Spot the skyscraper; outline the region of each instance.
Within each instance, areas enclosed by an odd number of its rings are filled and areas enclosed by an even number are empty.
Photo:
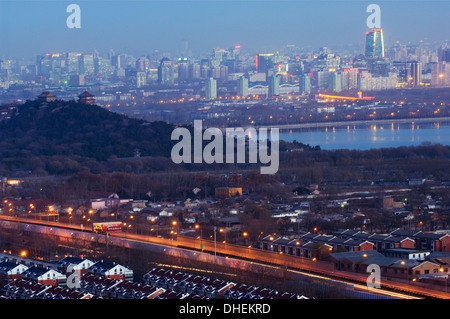
[[[136,84],[137,88],[140,88],[146,85],[146,72],[142,71],[137,71],[136,74]]]
[[[268,93],[269,97],[270,98],[274,96],[278,96],[279,94],[279,77],[275,75],[273,75],[269,77],[268,89]]]
[[[121,58],[120,54],[116,54],[111,57],[111,65],[117,68],[118,69],[122,68],[121,67]]]
[[[189,60],[186,58],[182,58],[184,59],[179,58],[178,61],[178,65],[177,69],[178,73],[178,80],[181,81],[185,81],[189,80]]]
[[[300,80],[300,92],[304,93],[305,94],[309,94],[311,91],[311,80],[309,75],[305,73],[301,75]]]
[[[342,76],[341,72],[333,72],[330,74],[331,78],[331,88],[330,86],[331,91],[336,92],[341,92],[342,90]]]
[[[422,69],[421,65],[422,64],[417,61],[410,61],[412,62],[408,62],[409,71],[408,82],[413,86],[420,86],[420,84],[422,80]]]
[[[436,63],[431,63],[431,86],[436,87],[440,87],[449,86],[450,84],[450,63],[446,63],[446,62],[441,61]]]
[[[266,73],[267,76],[268,71],[274,67],[274,59],[275,57],[273,53],[268,53],[270,54],[257,54],[255,62],[257,71],[261,73]]]
[[[239,78],[238,87],[238,95],[242,97],[247,97],[248,95],[248,78],[244,76],[243,76]]]
[[[385,58],[384,45],[383,32],[381,28],[378,29],[374,29],[366,32],[365,52],[365,56],[371,58]]]
[[[217,84],[216,80],[211,77],[205,81],[205,96],[207,100],[212,100],[217,98]]]
[[[75,53],[71,52],[67,54],[67,73],[68,71],[69,75],[74,74],[80,74],[79,71],[79,60],[81,56],[81,53]]]
[[[49,54],[45,54],[47,55],[38,55],[36,59],[37,75],[43,75],[49,77],[52,70],[52,66],[51,55]]]
[[[79,58],[78,63],[79,61],[79,74],[83,75],[87,75],[95,73],[94,72],[94,55],[92,54],[82,54]]]
[[[172,84],[174,81],[174,72],[172,63],[170,59],[166,57],[164,57],[161,61],[159,66],[158,69],[158,83],[163,84]]]

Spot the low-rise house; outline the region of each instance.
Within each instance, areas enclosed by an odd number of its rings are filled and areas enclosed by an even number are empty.
[[[401,277],[409,279],[418,278],[422,275],[434,273],[438,273],[440,268],[438,264],[428,261],[423,261],[415,260],[409,259],[411,260],[397,260],[392,264],[385,268],[385,273],[382,272],[383,275],[397,277]]]
[[[76,271],[77,271],[79,276],[81,276],[87,273],[88,273],[88,268],[94,264],[95,262],[92,261],[84,258],[74,257],[66,257],[57,262],[57,270],[61,272],[62,274],[66,274],[67,270]]]
[[[429,254],[430,256],[430,251],[424,251],[412,249],[398,248],[395,248],[391,249],[383,249],[379,252],[388,257],[390,257],[409,260],[425,260],[425,259]]]
[[[437,264],[439,264],[443,273],[448,273],[450,269],[450,253],[444,252],[433,252],[428,255],[427,256],[427,260],[431,261]]]
[[[55,270],[47,267],[36,266],[33,266],[22,272],[22,279],[30,279],[41,284],[52,286],[66,285],[66,276]]]
[[[29,267],[21,263],[8,261],[2,261],[4,262],[0,262],[0,288],[4,284],[12,280],[22,278],[22,273],[29,268]]]
[[[43,290],[40,292],[36,294],[35,298],[38,299],[69,299],[73,300],[75,299],[79,300],[90,299],[94,296],[90,294],[79,290],[67,288],[63,288],[58,286],[52,286],[47,289]]]
[[[2,290],[4,295],[13,299],[35,299],[38,294],[45,290],[49,288],[50,286],[39,283],[32,280],[20,279],[14,279],[7,284]]]
[[[217,187],[215,190],[215,196],[218,198],[228,198],[236,196],[242,196],[242,188],[240,187]]]
[[[393,258],[389,258],[375,250],[370,250],[368,251],[359,251],[343,252],[331,253],[329,256],[329,260],[334,263],[336,271],[339,270],[353,272],[365,272],[368,265],[372,264],[376,264],[380,266],[386,266],[392,263],[398,259]]]
[[[112,287],[120,283],[120,280],[110,279],[112,278],[107,278],[101,275],[88,273],[82,276],[79,283],[80,288],[79,289],[83,291],[87,292],[95,296],[98,296],[102,298],[110,298],[109,292]]]
[[[421,232],[415,235],[416,243],[416,248],[421,249],[434,251],[441,252],[450,252],[450,235],[446,233],[431,233]]]
[[[133,281],[133,271],[126,267],[116,263],[99,261],[89,267],[88,270],[89,273],[101,275],[107,278],[122,280],[126,280]]]
[[[112,286],[108,289],[110,298],[117,299],[153,299],[157,297],[157,296],[165,291],[164,289],[141,283],[134,283],[124,280],[123,280],[118,283]]]
[[[447,233],[433,232],[413,231],[397,229],[390,233],[390,235],[405,236],[410,238],[415,241],[415,249],[424,250],[429,250],[433,252],[450,252],[450,234]]]
[[[425,274],[438,273],[440,268],[439,264],[427,260],[407,259],[388,257],[375,250],[363,252],[363,251],[352,252],[334,253],[330,254],[329,259],[330,261],[334,262],[336,270],[361,273],[367,273],[367,267],[374,264],[380,267],[381,277],[398,278],[409,280],[416,279]]]

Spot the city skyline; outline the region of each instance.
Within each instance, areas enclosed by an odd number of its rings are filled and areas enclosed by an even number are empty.
[[[29,58],[44,52],[86,52],[114,50],[139,55],[149,54],[154,51],[178,53],[187,47],[194,54],[200,54],[218,47],[229,47],[239,44],[245,50],[273,51],[288,44],[303,47],[337,47],[364,52],[364,33],[369,29],[366,24],[368,2],[362,1],[333,2],[325,1],[312,2],[308,1],[234,1],[230,2],[218,1],[132,1],[128,2],[110,1],[79,1],[81,12],[81,29],[69,29],[66,25],[68,2],[44,1],[31,2],[27,1],[0,1],[0,27],[3,31],[0,36],[0,56],[4,58],[10,57]],[[449,3],[438,1],[423,3],[397,1],[393,3],[380,2],[381,14],[381,26],[385,31],[384,37],[387,46],[399,41],[403,43],[413,42],[440,43],[449,39],[447,21],[444,16]],[[101,33],[101,41],[96,37]]]

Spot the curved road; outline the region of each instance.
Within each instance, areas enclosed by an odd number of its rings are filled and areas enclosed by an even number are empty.
[[[396,298],[408,299],[427,298],[450,299],[450,294],[441,291],[428,289],[411,285],[381,279],[381,288],[368,288],[366,284],[367,275],[355,273],[339,271],[335,270],[333,264],[329,262],[318,261],[285,254],[283,255],[273,252],[241,246],[229,244],[224,244],[204,239],[200,240],[188,237],[179,236],[174,240],[150,236],[120,232],[109,235],[126,240],[141,241],[141,242],[158,244],[170,248],[176,248],[194,252],[200,251],[202,246],[204,253],[225,255],[230,258],[242,259],[267,266],[276,268],[283,267],[289,271],[298,273],[323,279],[352,284],[358,290],[386,295]],[[0,219],[16,222],[35,224],[74,230],[82,230],[79,225],[70,225],[56,222],[41,221],[2,215]],[[85,227],[83,231],[87,231]]]

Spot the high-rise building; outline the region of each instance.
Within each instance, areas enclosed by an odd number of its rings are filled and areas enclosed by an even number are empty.
[[[146,85],[146,72],[142,71],[137,71],[136,74],[136,84],[137,88],[140,88]]]
[[[416,87],[419,86],[422,81],[422,70],[421,63],[417,61],[412,61],[407,63],[409,71],[408,81],[411,85]]]
[[[159,66],[158,69],[158,83],[163,84],[173,84],[174,80],[174,72],[172,63],[170,59],[166,57],[164,57],[161,61]]]
[[[178,80],[181,81],[186,81],[190,79],[189,72],[189,60],[186,58],[179,58],[178,61],[177,72],[178,70]]]
[[[75,53],[71,52],[67,54],[67,71],[69,75],[74,74],[80,74],[79,71],[79,60],[82,54],[80,53]]]
[[[384,41],[383,36],[383,32],[381,28],[377,29],[370,30],[366,32],[365,51],[365,56],[371,58],[384,58],[385,56]]]
[[[330,86],[331,91],[336,92],[341,92],[342,90],[342,77],[341,72],[331,72],[330,77],[331,75],[331,82],[330,80],[331,88]]]
[[[275,56],[272,52],[267,54],[260,54],[256,55],[255,63],[257,71],[261,73],[266,73],[275,66],[275,61],[274,63]]]
[[[269,77],[268,90],[268,94],[269,98],[274,97],[272,96],[277,96],[279,95],[279,91],[280,81],[278,76],[277,75],[273,75]]]
[[[118,69],[122,68],[121,67],[121,58],[120,54],[116,54],[111,57],[111,65]]]
[[[248,95],[248,78],[244,76],[243,76],[239,78],[238,85],[238,95],[242,97],[247,97]]]
[[[136,70],[139,72],[147,72],[150,68],[150,61],[148,58],[144,57],[140,57],[140,58],[136,60]]]
[[[37,75],[49,76],[52,70],[52,63],[51,54],[46,54],[44,55],[38,55],[36,59],[36,69]]]
[[[94,55],[92,54],[82,54],[79,58],[78,63],[79,61],[79,74],[82,75],[87,75],[92,74],[95,72],[94,61]]]
[[[205,96],[207,100],[212,100],[217,98],[217,83],[215,79],[211,77],[205,81]]]
[[[200,69],[200,64],[194,62],[189,65],[189,76],[191,80],[200,79],[201,74]]]
[[[309,75],[305,73],[300,76],[300,92],[305,94],[309,94],[311,91],[311,80]]]
[[[438,49],[438,56],[440,61],[449,62],[450,62],[450,48],[446,46],[445,46]]]
[[[435,63],[431,63],[431,86],[438,87],[450,86],[450,63],[442,62],[443,61]]]
[[[366,66],[369,71],[372,75],[379,76],[384,76],[382,77],[388,76],[388,75],[391,70],[392,64],[391,66],[391,61],[388,59],[369,58],[367,62]]]
[[[341,79],[342,81],[341,86],[343,91],[355,89],[357,88],[357,69],[353,68],[345,68],[342,70]]]

